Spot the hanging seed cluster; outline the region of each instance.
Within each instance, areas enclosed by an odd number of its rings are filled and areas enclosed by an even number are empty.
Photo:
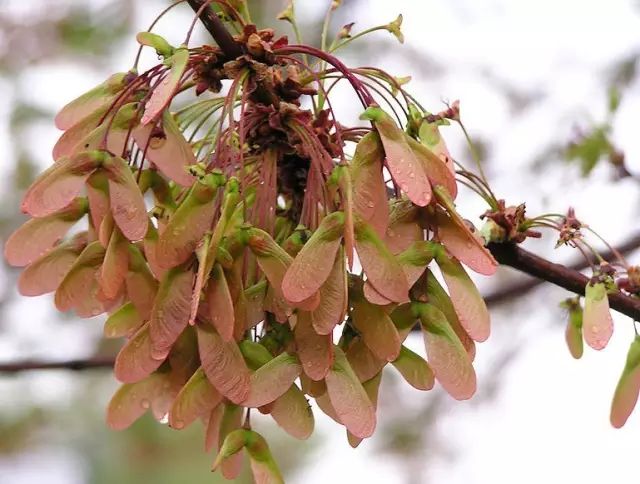
[[[490,276],[498,266],[470,225],[456,211],[457,184],[451,158],[438,131],[443,119],[432,119],[389,73],[373,68],[349,69],[329,52],[292,43],[247,23],[235,38],[244,54],[232,59],[216,46],[174,47],[153,33],[140,33],[137,41],[153,48],[164,60],[144,72],[133,70],[117,74],[64,107],[54,120],[63,133],[53,149],[54,163],[34,181],[23,198],[22,211],[32,217],[7,240],[5,255],[10,264],[25,267],[19,278],[19,291],[29,297],[54,292],[56,309],[85,318],[107,313],[104,336],[125,340],[115,362],[115,377],[122,383],[108,407],[108,424],[115,429],[126,428],[148,410],[177,430],[201,419],[206,425],[206,448],[220,450],[215,463],[229,479],[238,475],[244,448],[259,482],[278,482],[282,480],[264,439],[251,428],[250,408],[268,416],[293,437],[306,440],[315,428],[311,404],[345,427],[353,447],[375,432],[378,391],[384,368],[390,363],[411,386],[426,392],[437,382],[455,399],[469,399],[476,390],[475,343],[486,340],[490,332],[488,309],[464,268]],[[330,91],[337,82],[350,84],[354,102],[362,106],[361,124],[347,127],[336,119]],[[416,326],[424,334],[425,354],[418,355],[402,344]],[[433,273],[442,274],[443,287]]]

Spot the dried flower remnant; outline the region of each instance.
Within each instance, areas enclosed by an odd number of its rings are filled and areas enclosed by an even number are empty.
[[[475,344],[489,337],[490,325],[487,307],[463,266],[484,275],[494,274],[497,264],[476,230],[459,214],[454,202],[459,188],[452,158],[438,129],[444,121],[461,119],[457,101],[437,116],[424,111],[404,89],[407,82],[376,68],[347,68],[334,52],[372,31],[389,31],[402,43],[401,19],[357,33],[347,25],[319,49],[252,25],[245,2],[219,2],[233,37],[218,16],[207,16],[220,46],[182,44],[174,47],[156,33],[142,32],[136,37],[142,48],[153,48],[163,61],[145,70],[117,74],[63,108],[55,122],[64,131],[54,150],[54,162],[26,192],[21,208],[32,218],[7,241],[4,254],[11,264],[25,267],[18,287],[25,296],[54,292],[57,308],[86,318],[106,313],[105,337],[126,339],[116,361],[115,375],[123,384],[110,403],[107,418],[112,428],[127,428],[149,408],[159,420],[167,414],[171,428],[180,429],[199,419],[207,424],[207,447],[219,450],[214,466],[228,478],[237,476],[246,449],[257,483],[283,481],[263,438],[252,430],[257,408],[297,439],[308,438],[315,421],[307,397],[346,429],[353,447],[375,430],[378,390],[385,366],[391,363],[412,387],[427,392],[438,381],[454,399],[469,399],[476,390]],[[487,215],[511,242],[538,235],[521,207],[506,207],[494,200]],[[606,310],[601,282],[588,289],[584,331],[587,342],[598,347],[607,331],[592,337]],[[346,82],[362,112],[362,123],[351,127],[335,117],[332,89],[336,82]],[[402,345],[408,333],[420,323],[427,354],[417,355]],[[439,266],[449,293],[440,286],[429,267]],[[293,3],[279,17],[295,26]],[[76,224],[86,230],[69,238],[66,233]],[[208,2],[188,2],[206,9]],[[326,17],[341,4],[334,1]],[[489,187],[478,185],[483,197]]]

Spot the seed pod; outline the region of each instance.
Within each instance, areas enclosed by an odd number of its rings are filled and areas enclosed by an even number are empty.
[[[124,235],[131,241],[138,241],[143,239],[147,232],[148,217],[143,196],[130,168],[125,160],[119,157],[112,157],[105,160],[104,165],[108,178],[111,212],[116,223]]]
[[[248,397],[250,388],[250,372],[235,341],[225,342],[213,328],[201,326],[197,326],[198,342],[198,347],[203,369],[209,380],[220,393],[234,403],[241,403]]]
[[[144,323],[133,303],[127,302],[117,310],[109,316],[104,325],[103,333],[106,338],[112,338],[129,337],[133,335]]]
[[[582,334],[583,318],[583,311],[578,300],[569,300],[569,316],[565,332],[565,339],[571,355],[576,359],[580,359],[583,354],[583,338]]]
[[[327,386],[327,393],[338,418],[355,437],[366,438],[372,435],[375,429],[376,423],[375,409],[365,390],[352,369],[340,347],[335,347],[335,360],[325,379]]]
[[[468,355],[442,312],[433,305],[421,303],[416,307],[422,323],[423,334],[429,363],[433,370],[436,378],[449,394],[457,400],[465,400],[471,398],[476,389],[476,375]]]
[[[107,156],[104,152],[96,151],[94,152],[84,152],[70,158],[61,158],[36,179],[25,193],[21,206],[22,211],[38,218],[51,215],[62,210],[74,201],[82,189],[90,175],[100,166]]]
[[[437,263],[440,268],[448,288],[453,306],[461,324],[470,337],[476,341],[481,342],[486,340],[490,333],[490,316],[484,300],[473,282],[465,271],[460,262],[455,259],[449,257],[444,253],[440,253],[437,258]]]
[[[356,221],[356,247],[360,261],[368,280],[377,292],[388,300],[396,302],[407,301],[409,288],[407,279],[399,263],[383,242],[379,238],[373,229],[363,221]]]
[[[419,206],[427,206],[431,200],[432,193],[430,184],[421,163],[417,159],[407,140],[407,136],[396,124],[391,117],[378,107],[370,107],[362,114],[361,118],[373,121],[382,141],[386,157],[387,166],[395,182],[413,203]]]
[[[207,378],[202,368],[198,368],[189,379],[179,392],[173,403],[169,412],[169,425],[174,428],[179,429],[185,428],[197,418],[209,414],[222,400],[222,396],[213,386]]]
[[[612,403],[610,418],[611,423],[615,428],[619,428],[623,426],[632,412],[637,402],[640,389],[640,338],[637,334],[629,349],[624,369],[617,385],[614,395]]]
[[[297,255],[288,269],[282,281],[282,290],[286,299],[293,303],[300,303],[310,298],[317,293],[322,285],[328,278],[332,268],[332,264],[327,264],[326,261],[334,261],[342,238],[345,218],[343,212],[334,212],[323,219],[319,226]]]
[[[270,414],[277,424],[282,428],[290,435],[298,439],[305,440],[310,437],[314,429],[314,419],[313,412],[303,392],[299,389],[297,385],[293,384],[286,392],[274,401]]]
[[[274,358],[259,368],[251,375],[249,384],[250,388],[247,398],[241,402],[243,406],[256,408],[271,403],[281,396],[289,389],[300,374],[302,370],[300,363],[296,357],[285,352]]]
[[[587,344],[594,349],[599,350],[603,349],[607,344],[613,332],[613,322],[610,312],[606,288],[605,284],[600,282],[593,284],[591,282],[587,284],[585,291],[585,307],[583,317],[583,330],[584,338]]]
[[[386,361],[393,361],[398,357],[401,346],[400,338],[396,328],[388,315],[381,306],[371,304],[363,299],[353,301],[351,315],[353,324],[361,335],[364,342],[371,351],[379,358]]]
[[[145,112],[142,117],[141,123],[145,125],[157,118],[170,103],[177,91],[182,77],[186,69],[189,58],[189,52],[185,45],[174,50],[173,55],[166,60],[166,64],[170,66],[170,71],[155,89],[146,104]]]
[[[26,267],[20,275],[18,281],[18,289],[20,293],[25,296],[36,296],[55,291],[59,286],[80,255],[87,245],[87,231],[78,234],[68,241],[58,245],[41,257]]]
[[[150,408],[153,401],[161,391],[166,382],[162,375],[157,373],[149,376],[143,380],[133,383],[128,383],[121,386],[112,397],[107,409],[107,423],[109,427],[115,430],[122,430],[128,428]]]
[[[114,366],[114,373],[117,379],[125,383],[134,383],[142,380],[156,370],[162,363],[164,358],[157,359],[153,356],[152,347],[149,331],[149,322],[142,326],[122,348],[118,354]]]
[[[380,237],[383,238],[389,222],[389,208],[387,198],[387,191],[383,176],[384,151],[378,134],[373,130],[359,141],[349,167],[351,171],[354,211],[360,218],[370,224]]]
[[[433,370],[423,358],[404,346],[402,346],[400,353],[397,359],[392,362],[393,366],[397,369],[408,383],[415,388],[421,390],[431,390],[435,383]]]
[[[192,291],[195,276],[191,270],[176,267],[165,274],[159,287],[152,309],[149,330],[155,356],[159,358],[166,357],[175,341],[187,326],[190,312]]]
[[[197,164],[192,148],[185,138],[183,134],[170,112],[164,111],[162,115],[162,125],[155,129],[153,123],[141,125],[132,130],[132,135],[140,149],[145,150],[147,158],[156,165],[160,172],[168,178],[181,186],[189,187],[197,180],[186,170],[189,166]],[[161,128],[161,132],[157,132]]]
[[[126,85],[128,73],[118,73],[111,76],[104,82],[64,106],[55,117],[55,123],[57,128],[63,130],[67,130],[83,119],[95,112],[108,106],[115,98],[118,93],[123,90]]]
[[[20,267],[30,264],[42,256],[59,242],[73,225],[87,213],[88,205],[86,198],[75,198],[68,206],[53,214],[40,218],[32,218],[20,227],[7,239],[4,249],[4,257],[10,265]]]

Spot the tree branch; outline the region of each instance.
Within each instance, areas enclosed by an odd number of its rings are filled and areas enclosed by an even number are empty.
[[[527,278],[527,279],[511,284],[507,287],[499,289],[492,293],[485,296],[484,299],[488,306],[496,305],[513,300],[515,298],[522,296],[531,290],[543,284],[545,280],[537,278]],[[623,255],[627,255],[640,247],[640,232],[631,237],[625,242],[616,247],[616,251]],[[589,266],[589,262],[582,257],[573,263],[567,264],[568,268],[578,271],[584,270]],[[606,260],[614,260],[615,254],[610,250],[601,253],[602,258]]]
[[[235,59],[243,54],[241,47],[234,39],[209,4],[203,10],[199,17],[202,23],[224,53],[230,59]],[[198,12],[206,0],[187,0],[187,2],[196,13]]]
[[[90,359],[81,359],[65,361],[51,362],[47,362],[32,360],[18,362],[0,363],[0,373],[15,373],[32,370],[66,370],[77,371],[91,369],[112,368],[115,361],[115,357],[95,357]]]
[[[488,247],[492,254],[500,264],[509,266],[542,280],[556,285],[577,294],[584,295],[585,287],[589,280],[585,275],[574,269],[549,261],[511,243],[490,243]],[[611,308],[636,320],[640,320],[640,299],[619,293],[615,293],[608,296],[609,302]]]

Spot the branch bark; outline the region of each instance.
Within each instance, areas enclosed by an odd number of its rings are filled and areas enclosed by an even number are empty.
[[[496,305],[513,300],[514,298],[521,297],[528,292],[543,284],[546,280],[531,277],[519,282],[514,283],[503,289],[499,289],[491,293],[484,297],[485,301],[489,306]],[[627,255],[640,247],[640,232],[631,237],[625,242],[616,247],[616,251],[623,255]],[[582,257],[573,263],[567,264],[567,267],[576,271],[580,271],[589,267],[589,262]],[[614,260],[615,254],[611,251],[605,251],[600,254],[606,260]]]
[[[229,59],[235,59],[243,54],[241,47],[234,39],[209,4],[203,10],[199,17],[201,21],[218,45]],[[196,13],[198,12],[206,0],[187,0],[187,2]]]
[[[547,260],[511,243],[500,244],[492,243],[488,247],[492,254],[500,264],[509,266],[542,280],[556,285],[576,294],[584,295],[586,283],[590,280],[585,275],[576,270]],[[636,320],[640,320],[640,299],[619,293],[615,293],[608,296],[609,302],[611,308]]]
[[[77,371],[89,369],[95,369],[112,368],[115,361],[115,357],[96,357],[88,359],[81,359],[65,361],[49,362],[33,360],[29,360],[16,362],[0,363],[0,374],[5,373],[16,373],[24,371],[37,370],[66,370]]]

